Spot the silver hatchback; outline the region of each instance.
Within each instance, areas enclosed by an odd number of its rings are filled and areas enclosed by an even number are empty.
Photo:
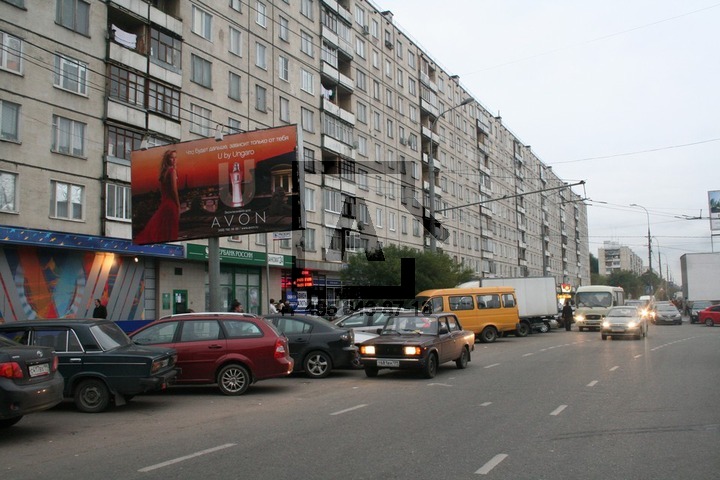
[[[648,328],[647,320],[638,307],[632,306],[619,306],[617,307],[612,307],[608,312],[601,325],[601,337],[603,341],[610,337],[618,337],[629,336],[639,340],[647,336]]]

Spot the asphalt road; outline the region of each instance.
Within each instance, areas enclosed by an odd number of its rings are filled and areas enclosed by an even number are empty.
[[[382,370],[377,379],[366,378],[362,371],[339,371],[322,380],[309,380],[300,375],[257,383],[243,397],[225,397],[212,387],[175,387],[164,393],[137,397],[131,403],[101,414],[79,414],[70,403],[25,418],[14,427],[0,432],[0,479],[307,479],[715,479],[720,478],[720,329],[686,324],[679,326],[652,326],[647,340],[600,340],[600,333],[556,330],[523,338],[507,337],[489,345],[477,344],[467,370],[457,370],[452,362],[444,365],[432,381],[416,375]]]

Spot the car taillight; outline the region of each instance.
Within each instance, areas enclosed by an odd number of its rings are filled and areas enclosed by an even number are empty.
[[[52,366],[52,370],[53,372],[57,371],[59,363],[59,358],[56,354],[53,358]]]
[[[0,364],[0,377],[15,379],[23,379],[24,377],[22,369],[17,362],[4,362]]]
[[[287,355],[287,349],[284,341],[280,338],[279,337],[276,341],[275,345],[274,358],[279,359],[285,358]]]

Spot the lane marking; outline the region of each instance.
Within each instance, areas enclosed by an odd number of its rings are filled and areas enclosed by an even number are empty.
[[[526,357],[534,355],[534,353],[527,353],[522,356],[525,357]]]
[[[509,456],[506,454],[497,454],[489,461],[474,473],[481,475],[485,475],[487,474],[504,460]]]
[[[493,403],[491,402],[485,402],[479,405],[482,407],[485,407],[490,405]]]
[[[332,416],[338,415],[352,411],[369,406],[366,404],[359,404],[359,405],[329,414]]]
[[[567,409],[567,405],[561,405],[549,414],[552,416],[556,416],[560,414],[566,407]]]
[[[488,365],[484,367],[484,368],[488,369],[486,368],[491,368],[497,366],[501,365],[499,364],[501,363],[496,363],[494,364]]]
[[[611,368],[610,367],[609,371],[614,371],[619,368],[619,366],[615,366]]]
[[[170,460],[164,462],[139,469],[138,472],[147,472],[168,466],[177,463],[193,458],[211,453],[228,448],[238,445],[235,443],[229,443],[212,448],[201,451],[185,456]]]
[[[443,383],[429,383],[428,386],[437,386],[452,387],[452,385]]]
[[[586,386],[591,387],[592,387],[596,385],[598,382],[598,380],[594,380],[592,381]]]
[[[642,354],[637,354],[639,355],[635,355],[634,358],[636,358],[636,359],[641,357],[644,355]]]

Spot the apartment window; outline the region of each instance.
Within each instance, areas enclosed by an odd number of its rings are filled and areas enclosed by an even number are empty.
[[[314,75],[310,72],[306,71],[305,69],[301,69],[301,79],[302,81],[301,86],[302,90],[313,95],[314,95]]]
[[[373,129],[377,131],[381,131],[381,116],[380,112],[374,110],[373,115]]]
[[[119,127],[109,125],[107,129],[107,154],[112,157],[130,161],[132,151],[140,148],[143,136],[140,132],[134,131]]]
[[[305,31],[301,31],[301,51],[310,57],[314,57],[313,41],[313,37]]]
[[[278,58],[278,74],[279,78],[285,81],[289,81],[289,59],[281,55]]]
[[[263,246],[267,244],[267,233],[259,233],[255,235],[255,244],[258,245]]]
[[[259,85],[255,85],[255,92],[256,100],[255,107],[257,110],[265,112],[267,108],[267,89]]]
[[[379,24],[374,18],[372,21],[371,19],[370,30],[370,34],[375,38],[379,38]]]
[[[19,119],[20,105],[15,103],[9,102],[4,100],[0,100],[0,140],[19,142]]]
[[[363,91],[367,91],[367,79],[366,74],[362,71],[358,69],[356,71],[356,84],[357,88]]]
[[[84,192],[84,187],[79,185],[55,181],[51,181],[51,193],[50,216],[54,218],[77,220],[83,220]]]
[[[85,153],[84,147],[85,139],[84,141],[86,124],[81,122],[58,116],[53,116],[53,120],[52,131],[53,135],[52,144],[52,151],[59,153],[80,157],[84,157]]]
[[[148,93],[147,106],[149,110],[158,113],[168,116],[176,120],[180,120],[180,91],[168,86],[160,84],[154,81],[148,81]]]
[[[307,250],[312,251],[316,250],[316,233],[315,229],[306,228],[303,233],[304,249]]]
[[[404,85],[404,71],[400,68],[398,68],[397,71],[396,77],[398,86],[403,87]]]
[[[106,186],[106,217],[110,219],[123,220],[132,220],[131,209],[131,190],[129,186],[108,183]]]
[[[407,220],[407,216],[402,215],[401,218],[401,233],[405,235],[408,233],[408,227]]]
[[[390,199],[395,199],[395,184],[394,182],[390,180],[387,185],[387,197]]]
[[[256,23],[264,28],[266,28],[267,25],[266,6],[264,3],[258,1],[256,4]]]
[[[207,138],[210,134],[211,111],[210,110],[195,104],[191,104],[191,120],[190,131]]]
[[[258,68],[267,69],[266,46],[260,43],[256,43],[256,59],[255,63]]]
[[[289,99],[280,96],[280,108],[279,119],[284,122],[290,122],[290,103]]]
[[[360,37],[356,37],[356,52],[361,58],[365,59],[365,47],[366,49],[365,43]]]
[[[417,123],[418,119],[418,111],[416,107],[412,105],[409,105],[409,117],[411,121]]]
[[[390,78],[391,80],[392,76],[392,62],[388,59],[386,59],[385,62],[385,73],[386,77]]]
[[[229,117],[227,125],[229,134],[240,133],[242,133],[241,124],[240,120],[233,118]]]
[[[303,130],[314,134],[314,112],[301,106],[301,123]]]
[[[389,212],[388,215],[388,229],[391,231],[396,231],[396,213],[394,212]]]
[[[386,106],[393,110],[394,105],[393,102],[393,94],[392,90],[388,89],[386,89]]]
[[[394,122],[392,119],[388,118],[386,121],[386,134],[388,138],[393,138],[394,136]]]
[[[358,169],[357,176],[357,183],[359,188],[366,190],[368,190],[368,171],[362,169]]]
[[[373,49],[372,54],[372,66],[377,69],[379,68],[379,53],[378,51]]]
[[[355,162],[350,160],[342,159],[340,166],[340,176],[344,179],[353,182],[355,181]]]
[[[404,115],[404,99],[400,96],[398,96],[397,99],[397,111],[399,115]]]
[[[287,18],[280,16],[279,19],[279,38],[287,43],[289,40],[289,21]]]
[[[229,5],[231,8],[239,12],[242,12],[242,0],[230,0]]]
[[[82,95],[87,95],[88,71],[87,64],[63,55],[57,54],[55,56],[54,85],[59,88],[66,90],[70,92]]]
[[[156,29],[152,29],[151,34],[150,57],[162,64],[174,67],[178,69],[181,68],[182,48],[182,40],[171,36]]]
[[[417,179],[419,178],[419,166],[418,162],[412,160],[411,165],[411,174],[412,178]]]
[[[362,155],[367,157],[368,153],[367,146],[367,138],[363,136],[358,136],[357,140],[358,142],[358,153]]]
[[[211,40],[212,34],[212,16],[207,12],[194,5],[192,7],[192,32],[208,40]]]
[[[408,78],[408,90],[411,95],[417,95],[416,81],[412,78]]]
[[[420,223],[418,219],[414,218],[413,217],[412,223],[413,231],[413,235],[417,237],[421,236],[420,235]]]
[[[380,95],[380,90],[381,90],[380,86],[380,82],[376,80],[373,80],[373,98],[376,100],[380,100],[381,96]]]
[[[378,228],[383,228],[383,215],[384,213],[382,208],[376,208],[376,212],[375,227]]]
[[[301,14],[308,18],[308,19],[313,20],[313,0],[301,0],[301,4],[300,9]]]
[[[315,198],[315,190],[310,188],[305,188],[305,202],[304,206],[306,210],[311,211],[316,211]]]
[[[0,172],[0,212],[18,212],[17,185],[17,174],[6,172]]]
[[[191,81],[207,88],[211,88],[212,84],[212,66],[211,62],[194,54],[191,54]]]
[[[416,68],[416,58],[414,53],[410,51],[408,51],[408,66],[412,69]]]
[[[342,196],[340,192],[335,190],[324,190],[324,207],[325,211],[337,213],[341,213],[342,209]]]
[[[358,224],[362,223],[363,224],[369,224],[370,222],[370,218],[369,209],[366,204],[362,203],[358,205],[358,217],[357,215]]]
[[[383,181],[381,176],[380,175],[376,175],[376,179],[375,184],[376,182],[376,186],[375,190],[378,195],[383,195]]]
[[[367,25],[365,15],[366,11],[357,5],[356,4],[355,11],[355,17],[356,23],[362,27],[366,26]]]
[[[0,69],[7,70],[15,73],[22,74],[22,40],[6,33],[0,31]]]
[[[232,99],[237,101],[241,101],[241,76],[229,71],[228,90],[228,97]]]
[[[356,119],[362,123],[367,124],[367,105],[359,101],[356,104]]]
[[[90,4],[83,0],[57,0],[56,9],[56,23],[76,32],[85,35],[89,35],[89,14]]]
[[[242,56],[242,32],[239,30],[231,26],[229,29],[229,52],[233,54],[238,56]]]
[[[304,170],[309,173],[315,173],[315,154],[314,150],[307,148],[303,148],[303,156]]]

